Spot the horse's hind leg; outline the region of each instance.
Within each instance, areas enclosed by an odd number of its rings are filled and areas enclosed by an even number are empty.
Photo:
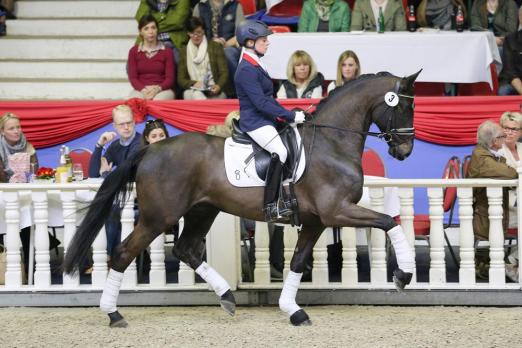
[[[312,325],[309,317],[305,311],[297,305],[295,299],[301,280],[303,274],[304,268],[312,253],[313,248],[325,227],[318,225],[316,226],[304,225],[299,234],[298,240],[290,266],[290,271],[285,279],[282,291],[279,300],[279,306],[281,310],[285,312],[290,316],[290,320],[292,324],[297,326],[302,325]]]
[[[100,309],[109,315],[110,321],[110,327],[126,327],[127,323],[123,317],[118,311],[116,306],[120,288],[123,280],[124,272],[133,259],[153,241],[162,231],[154,232],[147,228],[140,221],[131,234],[118,246],[113,254],[111,268],[107,277],[100,302]]]
[[[220,303],[223,309],[230,315],[234,315],[236,306],[235,299],[226,280],[220,275],[212,267],[202,260],[203,255],[205,248],[205,237],[220,210],[208,204],[200,204],[195,206],[184,215],[184,227],[180,237],[174,248],[174,252],[177,257],[196,271],[197,274],[208,283],[220,298]]]

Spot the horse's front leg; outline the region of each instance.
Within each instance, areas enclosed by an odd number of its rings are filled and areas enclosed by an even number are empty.
[[[398,290],[401,291],[404,287],[410,283],[415,266],[415,256],[411,247],[407,241],[401,226],[397,224],[393,218],[388,215],[376,212],[372,210],[350,203],[344,202],[336,209],[332,210],[333,213],[321,217],[322,222],[327,226],[369,227],[382,229],[386,232],[394,248],[399,269],[395,270],[393,280]]]
[[[283,288],[279,300],[279,305],[280,309],[289,315],[291,323],[296,326],[303,325],[311,325],[310,319],[306,312],[296,304],[296,296],[306,264],[312,254],[313,248],[324,228],[323,226],[317,226],[303,225],[298,237],[297,244],[290,265],[290,270],[284,282]]]

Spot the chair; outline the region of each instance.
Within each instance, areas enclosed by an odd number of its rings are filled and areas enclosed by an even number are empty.
[[[367,149],[367,150],[363,152],[361,163],[363,170],[364,175],[368,175],[382,177],[386,177],[386,170],[384,162],[380,156],[375,150],[371,149]]]
[[[290,27],[283,25],[272,25],[274,26],[269,26],[273,33],[286,33],[291,32],[291,31]]]
[[[247,16],[252,14],[256,12],[257,8],[256,4],[256,0],[239,0],[240,3],[243,9],[244,15]]]
[[[448,213],[448,222],[442,226],[445,240],[449,248],[450,254],[455,264],[459,269],[459,264],[452,246],[446,233],[447,228],[456,226],[453,222],[453,218],[454,208],[457,196],[457,187],[448,187],[444,189],[443,196],[443,207],[444,213]],[[415,237],[426,239],[429,243],[430,223],[429,214],[414,214],[414,225]],[[460,178],[461,168],[460,158],[453,156],[448,161],[444,169],[442,179],[456,179]]]
[[[285,0],[271,7],[268,12],[263,14],[260,19],[268,25],[297,25],[303,4],[303,0]]]
[[[471,155],[466,155],[463,160],[462,169],[462,178],[467,178],[469,174],[469,167],[471,159]]]
[[[78,148],[76,149],[72,149],[69,154],[71,158],[73,164],[78,163],[80,163],[82,166],[84,177],[85,178],[87,178],[89,174],[89,166],[90,160],[92,153],[90,150],[83,148]]]
[[[416,82],[415,85],[415,95],[418,96],[444,96],[445,94],[444,83],[422,82]]]

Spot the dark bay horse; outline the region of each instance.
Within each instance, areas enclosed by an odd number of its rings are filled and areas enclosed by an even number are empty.
[[[113,204],[123,204],[131,182],[135,181],[139,206],[139,220],[134,230],[113,253],[111,267],[99,306],[110,316],[111,326],[126,326],[126,322],[116,309],[116,302],[124,271],[135,257],[160,234],[170,229],[184,216],[184,229],[174,249],[176,256],[209,283],[219,297],[222,307],[232,316],[235,311],[235,300],[226,281],[202,259],[205,248],[205,237],[219,211],[254,220],[263,221],[263,187],[239,188],[228,183],[224,163],[224,142],[222,138],[195,133],[186,133],[146,147],[115,170],[105,179],[69,246],[64,261],[65,273],[74,273],[88,253],[91,245],[108,217]],[[363,76],[338,89],[320,103],[312,118],[299,129],[307,156],[307,169],[295,188],[302,226],[291,262],[289,275],[285,280],[279,303],[281,309],[289,315],[293,325],[310,324],[309,316],[294,302],[304,268],[315,244],[325,227],[372,227],[386,231],[394,247],[399,268],[394,271],[394,280],[399,289],[410,283],[414,263],[412,248],[408,244],[401,229],[390,216],[357,206],[362,194],[363,180],[361,157],[370,125],[374,122],[381,131],[380,135],[388,142],[390,155],[400,160],[405,159],[413,150],[413,106],[414,82],[420,72],[405,78],[399,78],[387,73]],[[399,104],[385,102],[385,94],[394,92]]]

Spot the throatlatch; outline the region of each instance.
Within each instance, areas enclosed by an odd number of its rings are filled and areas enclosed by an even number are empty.
[[[282,164],[277,153],[273,153],[271,156],[270,163],[267,173],[265,184],[264,199],[264,208],[265,220],[268,222],[274,222],[281,219],[286,219],[292,215],[292,205],[291,201],[286,201],[280,193],[282,190],[282,184],[283,162]]]

